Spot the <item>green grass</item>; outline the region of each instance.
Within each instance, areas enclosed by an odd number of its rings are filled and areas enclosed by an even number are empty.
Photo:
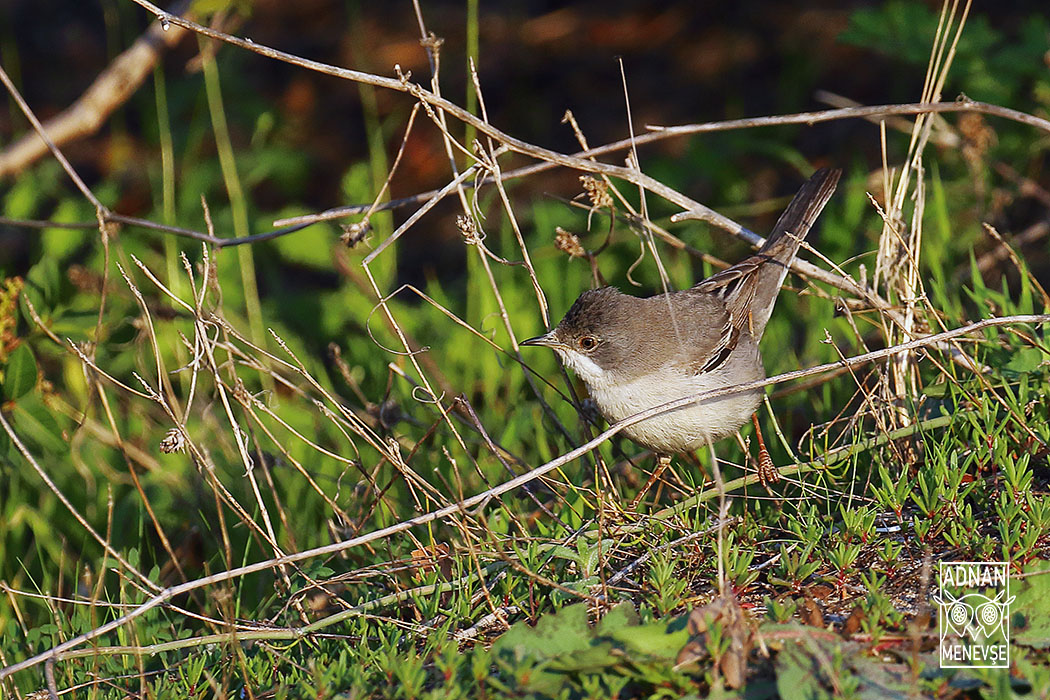
[[[1017,577],[1011,671],[938,669],[925,566],[944,560],[1008,560],[1015,575],[1044,569],[1050,546],[1048,471],[1050,353],[1042,326],[988,327],[961,346],[985,371],[966,370],[941,346],[915,355],[913,391],[892,405],[880,391],[888,364],[876,363],[774,398],[759,414],[769,451],[785,477],[768,491],[756,482],[750,459],[732,439],[715,446],[727,501],[714,484],[711,453],[680,460],[642,495],[655,461],[620,436],[505,497],[358,547],[196,587],[62,656],[53,667],[56,686],[86,697],[661,697],[748,692],[761,696],[1043,696],[1049,690],[1047,576]],[[327,223],[248,249],[208,251],[191,242],[125,228],[103,248],[94,232],[45,229],[20,282],[10,270],[0,297],[0,384],[11,434],[0,431],[0,667],[17,663],[128,613],[168,587],[369,533],[458,502],[563,454],[597,434],[570,399],[582,389],[562,374],[552,353],[526,347],[520,364],[511,343],[544,331],[541,307],[527,268],[515,235],[496,188],[485,187],[476,201],[484,243],[425,236],[422,223],[365,268],[363,258],[395,229],[389,213],[375,214],[368,240],[349,250],[338,243],[339,227]],[[148,169],[156,221],[203,229],[202,193],[217,232],[259,231],[305,207],[268,211],[255,204],[253,185],[297,165],[263,118],[239,102],[225,117],[256,126],[253,148],[238,153],[222,119],[229,84],[220,54],[198,77],[157,76],[149,105],[157,152]],[[1008,125],[999,143],[977,160],[949,150],[928,153],[921,273],[928,299],[915,310],[919,325],[934,331],[991,316],[1048,313],[1022,259],[1008,283],[985,284],[969,252],[980,235],[974,181],[992,179],[997,162],[1024,172],[1044,155]],[[769,376],[854,355],[887,343],[877,311],[841,312],[837,291],[791,277],[763,339]],[[573,231],[590,251],[602,246],[611,219],[548,199],[529,199],[508,181],[509,196],[553,322],[592,281],[591,267],[555,249],[555,228]],[[868,200],[869,171],[856,163],[848,170],[811,243],[856,278],[872,271],[881,221]],[[91,221],[91,207],[59,186],[58,166],[45,161],[0,193],[6,217]],[[659,290],[658,270],[630,227],[617,217],[611,243],[596,259],[604,278],[639,295]],[[396,250],[440,245],[461,248],[461,273],[403,289]],[[671,225],[667,205],[651,200],[653,221],[698,248],[737,259],[725,236],[695,222]],[[800,182],[809,167],[801,153],[765,132],[747,144]],[[386,170],[362,162],[348,167],[341,183],[348,202],[376,198]],[[687,286],[715,269],[682,251],[657,244],[673,287]],[[686,148],[683,158],[646,164],[672,182],[709,169],[710,155]],[[1020,76],[1001,101],[1037,112],[1046,77]],[[2,681],[3,694],[22,697],[47,686],[42,664]],[[720,185],[720,209],[755,204],[740,178]],[[383,114],[370,114],[368,144],[397,146]],[[877,16],[856,14],[850,40],[870,47]],[[173,428],[185,435],[187,450],[163,453],[160,443]],[[94,191],[104,202],[117,201],[120,183],[104,180]],[[904,157],[908,135],[890,134],[891,160]],[[978,86],[975,48],[968,47],[966,77]],[[637,208],[636,189],[615,183]]]

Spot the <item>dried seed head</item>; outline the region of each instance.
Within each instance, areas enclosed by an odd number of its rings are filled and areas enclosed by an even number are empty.
[[[74,344],[79,351],[79,353],[84,357],[91,357],[94,353],[96,347],[96,343],[92,341],[81,341]]]
[[[181,429],[176,427],[169,430],[161,441],[159,447],[161,452],[167,454],[184,451],[186,443],[185,435]]]
[[[68,266],[67,273],[68,279],[78,290],[93,293],[100,293],[103,288],[103,279],[92,271],[82,265],[75,264]]]
[[[439,51],[445,41],[444,38],[438,37],[432,30],[425,38],[421,39],[419,43],[423,48],[437,52]]]
[[[556,227],[555,247],[559,250],[568,254],[571,258],[580,257],[586,257],[586,251],[580,241],[578,236],[560,227]]]
[[[584,175],[579,178],[586,194],[591,204],[592,208],[601,208],[610,207],[614,204],[612,198],[609,193],[607,184],[602,180],[589,175]]]
[[[249,392],[241,379],[237,378],[232,393],[234,398],[243,405],[247,405],[252,399],[250,392]]]
[[[364,239],[367,234],[371,232],[372,228],[369,220],[365,220],[342,226],[343,232],[339,239],[349,248],[353,248]]]
[[[209,259],[203,259],[197,262],[198,273],[206,279],[209,288],[217,292],[219,291],[217,263],[213,260]]]
[[[484,235],[479,231],[473,218],[467,216],[461,215],[457,217],[456,224],[464,238],[465,242],[469,245],[475,245],[479,243],[484,239]]]
[[[119,234],[121,227],[120,223],[112,221],[108,221],[104,223],[102,230],[105,236],[110,239],[115,238]]]
[[[982,159],[990,148],[996,144],[997,136],[994,130],[988,126],[982,115],[975,113],[963,113],[958,120],[958,129],[964,140],[963,149],[964,157],[972,163],[977,163]]]

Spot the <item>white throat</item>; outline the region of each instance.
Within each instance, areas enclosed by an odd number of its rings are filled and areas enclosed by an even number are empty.
[[[587,356],[570,349],[556,348],[556,351],[562,360],[563,364],[570,369],[592,389],[606,385],[610,380],[609,373],[603,369]]]

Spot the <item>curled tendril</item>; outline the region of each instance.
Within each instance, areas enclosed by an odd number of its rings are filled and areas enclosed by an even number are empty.
[[[399,287],[393,292],[382,298],[374,305],[366,318],[365,327],[370,338],[376,346],[385,351],[395,355],[409,357],[429,351],[430,346],[424,346],[417,350],[411,351],[400,351],[389,348],[382,344],[375,336],[370,326],[371,320],[376,311],[381,307],[384,307],[388,301],[410,286],[406,284]]]
[[[437,404],[441,402],[445,396],[445,392],[442,392],[440,396],[434,397],[434,395],[424,387],[418,385],[413,387],[411,394],[412,398],[420,403],[429,404]],[[416,392],[420,392],[427,397],[420,397]]]

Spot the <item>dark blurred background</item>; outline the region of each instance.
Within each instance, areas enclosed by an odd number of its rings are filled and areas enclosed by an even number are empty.
[[[826,108],[819,89],[867,104],[918,101],[939,2],[628,2],[609,0],[601,2],[479,2],[477,63],[491,123],[520,139],[565,152],[579,150],[571,129],[561,119],[571,109],[592,146],[623,138],[629,134],[618,58],[623,62],[637,132],[649,124],[675,124]],[[364,100],[374,102],[389,157],[395,153],[413,100],[405,95],[367,88],[220,45],[225,103],[239,158],[263,138],[287,149],[286,171],[251,182],[251,200],[259,210],[279,210],[293,203],[315,211],[347,203],[340,184],[350,164],[369,159]],[[750,201],[788,194],[799,180],[783,150],[791,149],[812,163],[878,169],[881,159],[871,123],[849,120],[810,127],[786,127],[671,140],[642,151],[643,168],[712,206],[744,195],[729,182],[745,183]],[[0,58],[40,117],[52,116],[74,101],[111,59],[142,33],[152,17],[129,0],[8,0],[0,5]],[[393,77],[395,63],[426,85],[431,74],[411,2],[241,0],[197,4],[226,10],[223,30],[311,59]],[[1036,88],[1048,73],[1046,3],[1017,1],[974,8],[944,98],[950,100],[960,93],[1023,110],[1047,109]],[[87,182],[119,181],[116,211],[146,217],[157,200],[144,166],[157,160],[156,124],[143,121],[155,108],[151,81],[96,134],[64,148]],[[467,103],[468,3],[430,0],[421,3],[427,28],[441,38],[442,94],[461,105]],[[422,118],[391,188],[394,198],[440,186],[449,180],[448,164],[436,130]],[[196,37],[188,36],[163,59],[174,123],[193,123],[205,106]],[[564,171],[536,182],[535,196],[578,194],[577,173]],[[11,101],[0,113],[0,143],[7,143],[27,127]],[[27,250],[7,235],[0,266],[7,268]],[[1021,173],[1047,185],[1040,155],[1019,165]],[[997,121],[993,126],[1015,131],[1018,140],[1039,140],[1036,131]],[[660,170],[661,161],[688,161],[692,170],[684,175]],[[197,137],[175,129],[176,157]],[[442,266],[441,256],[417,264]]]

